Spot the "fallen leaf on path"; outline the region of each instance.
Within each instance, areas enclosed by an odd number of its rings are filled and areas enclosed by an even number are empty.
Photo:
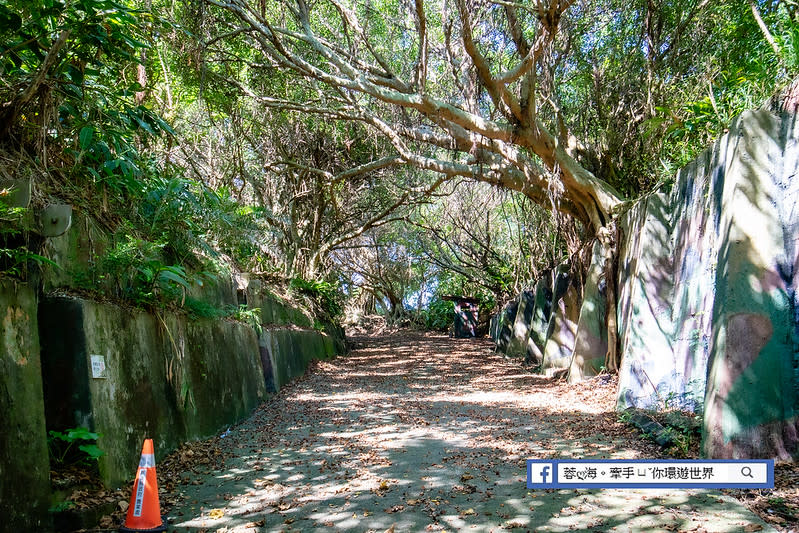
[[[212,519],[219,519],[223,517],[225,515],[224,510],[220,509],[213,509],[208,512],[208,517]]]

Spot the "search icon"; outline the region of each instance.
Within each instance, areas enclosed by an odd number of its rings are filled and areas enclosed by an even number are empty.
[[[751,467],[747,466],[745,466],[741,468],[741,472],[742,476],[747,477],[754,479],[754,476],[752,475],[752,471]]]

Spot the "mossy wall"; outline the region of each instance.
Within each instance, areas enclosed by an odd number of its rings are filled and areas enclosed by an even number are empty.
[[[184,441],[212,435],[248,415],[265,397],[304,373],[311,360],[331,357],[342,352],[335,337],[313,330],[290,328],[262,330],[260,339],[253,328],[239,322],[223,320],[193,320],[171,312],[152,313],[70,297],[50,297],[43,300],[39,307],[48,424],[53,430],[83,425],[103,435],[97,444],[107,454],[99,460],[103,479],[110,486],[124,485],[135,470],[142,440],[148,437],[155,438],[157,456],[163,456]],[[106,368],[105,377],[92,377],[91,355],[103,355]],[[264,354],[269,367],[264,371]]]
[[[562,265],[557,271],[554,283],[551,317],[548,328],[547,340],[543,352],[541,371],[547,375],[561,374],[569,369],[576,341],[578,320],[580,311],[581,295],[580,287],[577,283],[575,277],[570,274],[568,265]]]
[[[184,316],[166,312],[152,314],[113,305],[66,297],[53,297],[42,300],[39,310],[48,425],[55,429],[84,425],[101,434],[98,444],[105,454],[99,462],[103,479],[110,486],[124,485],[135,470],[142,441],[148,437],[154,438],[159,456],[185,441],[207,436],[244,417],[266,397],[256,332],[245,324],[221,320],[189,320]],[[103,355],[106,368],[105,377],[92,377],[91,355]]]
[[[770,107],[744,113],[731,124],[728,133],[677,174],[676,178],[638,201],[618,218],[617,336],[622,358],[619,376],[619,407],[690,410],[704,414],[704,455],[717,458],[756,457],[792,458],[799,454],[799,258],[799,130],[796,109],[785,110],[776,98]],[[585,287],[571,295],[555,287],[551,301],[552,317],[544,350],[543,371],[551,374],[568,366],[571,381],[594,375],[601,367],[608,346],[602,327],[607,318],[604,306],[601,255],[596,245]],[[501,314],[493,323],[498,349],[505,350],[510,343],[503,343]],[[575,305],[579,307],[579,319],[563,320]],[[535,317],[543,302],[536,300]],[[577,320],[577,332],[568,326]]]
[[[126,485],[137,463],[143,438],[153,437],[160,457],[187,440],[209,436],[240,420],[271,393],[303,373],[310,361],[345,352],[343,332],[329,324],[330,336],[309,328],[315,323],[309,313],[278,296],[257,280],[243,274],[220,278],[214,283],[193,286],[186,295],[221,309],[243,305],[257,310],[266,330],[259,334],[250,325],[226,319],[191,319],[184,314],[164,310],[149,312],[130,307],[62,295],[66,291],[91,288],[112,292],[117,281],[97,278],[98,268],[110,240],[91,220],[77,213],[70,231],[47,242],[46,252],[61,268],[45,268],[42,289],[59,294],[43,298],[37,310],[41,339],[47,427],[59,430],[82,425],[102,434],[98,444],[105,453],[100,462],[102,477],[109,486]],[[106,375],[93,378],[91,363],[92,355],[105,357]]]
[[[294,326],[304,328],[311,328],[314,322],[309,313],[288,302],[274,293],[259,280],[248,280],[246,292],[247,296],[247,303],[250,308],[260,308],[261,323],[265,325],[284,326]]]
[[[273,377],[276,391],[296,377],[303,375],[308,365],[314,360],[332,357],[339,353],[333,337],[316,331],[308,330],[282,329],[272,329],[262,331],[263,342],[267,350],[273,370]]]
[[[94,220],[77,210],[72,211],[72,223],[69,230],[60,236],[49,238],[44,241],[42,254],[54,262],[56,266],[46,264],[42,265],[42,291],[46,294],[58,289],[71,289],[113,291],[116,280],[100,278],[99,269],[100,263],[111,243],[110,237]]]
[[[0,529],[7,531],[40,531],[49,527],[47,510],[49,506],[49,466],[38,336],[37,307],[37,295],[29,286],[11,281],[1,280],[0,285],[0,426],[0,500]]]

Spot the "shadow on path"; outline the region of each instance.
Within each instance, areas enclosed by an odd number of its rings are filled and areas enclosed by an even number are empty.
[[[627,435],[613,413],[615,382],[601,378],[575,388],[531,373],[493,353],[491,342],[403,332],[387,338],[355,338],[358,348],[348,356],[316,364],[304,378],[289,385],[221,441],[231,455],[224,470],[199,475],[187,472],[174,497],[182,501],[169,512],[172,531],[385,531],[393,526],[396,532],[413,531],[742,531],[752,523],[764,526],[756,531],[770,531],[769,527],[735,501],[715,491],[575,490],[547,491],[525,489],[525,462],[527,458],[568,457],[623,458],[647,457],[645,447]]]

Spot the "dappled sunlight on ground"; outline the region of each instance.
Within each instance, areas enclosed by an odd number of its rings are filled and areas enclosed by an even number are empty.
[[[578,528],[599,531],[660,530],[739,531],[749,519],[742,507],[712,492],[578,491],[530,491],[525,488],[525,462],[527,458],[564,457],[630,458],[651,456],[646,445],[628,435],[613,413],[615,382],[607,377],[595,379],[590,385],[569,386],[528,372],[516,362],[494,355],[489,342],[404,333],[386,338],[357,339],[361,347],[349,356],[316,364],[306,377],[288,386],[224,439],[229,457],[223,470],[200,475],[189,471],[177,491],[181,502],[169,511],[171,527],[180,530],[235,531],[384,531],[394,525],[395,531],[498,531],[502,529],[562,531]],[[725,520],[713,519],[713,512],[725,513]]]

